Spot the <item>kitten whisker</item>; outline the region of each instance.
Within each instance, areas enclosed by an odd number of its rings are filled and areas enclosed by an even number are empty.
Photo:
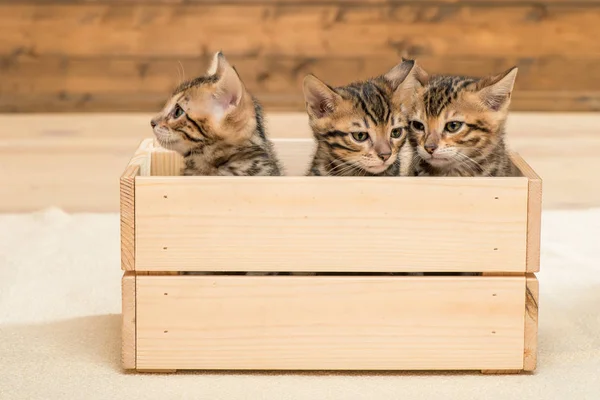
[[[458,164],[465,166],[469,168],[474,176],[479,176],[483,171],[479,163],[478,163],[471,158],[461,153],[454,153],[457,158],[453,158],[460,163]],[[489,174],[484,174],[484,176],[489,176]],[[470,165],[466,163],[467,162],[471,163]]]

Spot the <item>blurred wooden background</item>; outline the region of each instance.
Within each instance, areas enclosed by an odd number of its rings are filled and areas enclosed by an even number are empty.
[[[118,211],[118,178],[140,140],[152,136],[149,122],[152,114],[161,108],[169,93],[182,79],[203,74],[214,51],[223,50],[238,70],[249,88],[266,105],[271,137],[309,137],[300,84],[305,74],[311,72],[334,85],[379,74],[396,64],[401,56],[416,57],[429,72],[474,75],[496,73],[517,64],[520,68],[512,105],[513,112],[508,123],[509,141],[544,178],[544,207],[559,208],[600,206],[600,188],[597,176],[600,166],[600,114],[571,112],[600,110],[600,0],[470,0],[425,0],[417,1],[373,0],[35,0],[16,1],[0,0],[0,194],[0,212],[23,212],[56,205],[68,211]]]
[[[325,0],[230,0],[221,2],[205,0],[52,0],[12,1],[0,0],[0,112],[156,111],[161,107],[167,95],[180,80],[203,73],[213,52],[222,49],[238,69],[249,88],[272,110],[301,110],[303,106],[300,83],[305,73],[312,72],[334,85],[378,74],[397,63],[401,56],[416,57],[430,72],[477,75],[499,72],[513,64],[520,67],[513,103],[513,110],[585,111],[600,110],[600,1],[586,0],[574,1],[548,0],[544,1],[482,0],[463,1]]]

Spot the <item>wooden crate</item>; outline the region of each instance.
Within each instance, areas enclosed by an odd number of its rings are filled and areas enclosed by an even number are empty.
[[[288,171],[286,177],[178,177],[181,157],[144,140],[121,177],[121,231],[123,282],[123,368],[142,370],[212,369],[369,370],[481,370],[485,372],[533,371],[536,365],[538,283],[534,273],[539,271],[541,201],[541,179],[516,153],[512,160],[523,176],[504,178],[370,177],[302,177],[314,146],[310,139],[281,139],[274,144]],[[317,272],[308,276],[287,275],[259,276],[239,272]],[[210,275],[182,274],[190,271],[214,273]],[[427,273],[423,276],[407,275],[411,272]]]

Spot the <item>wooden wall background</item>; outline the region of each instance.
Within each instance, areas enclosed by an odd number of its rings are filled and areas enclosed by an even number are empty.
[[[443,0],[402,1],[386,0],[250,0],[209,1],[205,0],[59,0],[15,1],[0,0],[0,112],[105,111],[155,111],[161,107],[166,96],[181,78],[181,67],[188,78],[203,72],[212,53],[221,48],[236,66],[249,87],[269,109],[299,110],[303,108],[300,83],[305,73],[312,72],[334,85],[381,73],[398,62],[401,56],[416,57],[430,72],[475,75],[497,72],[516,64],[520,67],[513,103],[513,110],[600,111],[600,1],[588,0],[573,1],[549,0],[544,1],[482,0],[461,1]]]

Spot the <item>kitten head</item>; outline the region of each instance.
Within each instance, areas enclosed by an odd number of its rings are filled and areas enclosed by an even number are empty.
[[[411,140],[421,158],[435,168],[450,168],[455,165],[463,164],[474,157],[485,156],[502,140],[504,133],[504,125],[507,115],[513,87],[518,68],[514,67],[501,74],[480,79],[454,76],[429,76],[422,70],[415,72],[414,77],[412,99],[408,117]]]
[[[220,141],[234,145],[250,137],[256,128],[256,119],[254,102],[244,86],[237,72],[227,61],[221,52],[217,52],[214,57],[210,67],[205,75],[183,83],[177,88],[160,113],[152,119],[151,125],[158,140],[162,146],[185,154],[195,149]]]
[[[404,81],[413,69],[414,61],[404,60],[386,74],[363,82],[355,82],[346,86],[334,88],[322,82],[313,75],[308,75],[304,80],[304,95],[311,128],[321,150],[328,153],[326,158],[339,161],[340,169],[354,169],[357,175],[364,171],[374,174],[381,174],[396,162],[399,150],[406,139],[407,123],[403,115],[402,104],[406,88]]]

